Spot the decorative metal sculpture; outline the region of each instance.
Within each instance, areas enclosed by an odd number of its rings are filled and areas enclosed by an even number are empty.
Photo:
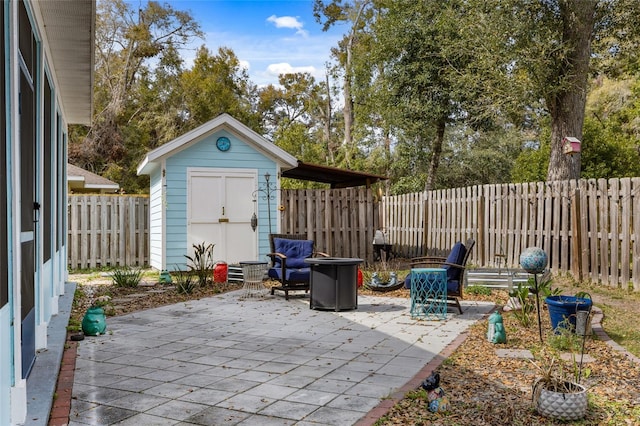
[[[534,275],[534,289],[533,291],[536,297],[536,303],[538,320],[540,341],[542,342],[542,332],[538,285],[537,274],[544,272],[548,262],[548,258],[546,252],[540,248],[536,247],[528,247],[520,254],[520,266],[526,271]]]
[[[270,205],[272,200],[274,200],[274,195],[277,190],[276,184],[271,183],[270,180],[271,175],[267,171],[264,176],[265,181],[263,185],[254,191],[252,195],[255,203],[256,197],[258,193],[262,193],[264,197],[261,197],[267,201],[267,208],[269,228],[269,232],[271,235],[272,231],[271,209]],[[254,211],[251,221],[251,225],[254,231],[255,231],[258,222]]]

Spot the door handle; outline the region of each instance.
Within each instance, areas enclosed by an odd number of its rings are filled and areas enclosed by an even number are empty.
[[[220,218],[218,219],[219,223],[228,223],[229,221],[229,219],[227,218]]]

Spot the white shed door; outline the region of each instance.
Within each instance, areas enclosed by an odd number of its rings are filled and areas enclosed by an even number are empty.
[[[230,264],[246,260],[256,260],[257,254],[257,237],[255,232],[251,229],[250,220],[254,210],[252,195],[255,189],[255,173],[247,171],[188,170],[188,197],[187,206],[188,234],[187,241],[189,254],[193,255],[193,244],[214,243],[214,261],[223,260]]]

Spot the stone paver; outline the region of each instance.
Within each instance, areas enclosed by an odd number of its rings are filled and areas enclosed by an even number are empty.
[[[529,359],[533,360],[534,358],[533,354],[529,350],[523,349],[496,349],[496,355],[501,358],[516,358]]]
[[[108,333],[102,336],[88,337],[78,345],[71,418],[75,424],[175,424],[179,422],[203,425],[232,424],[354,424],[373,408],[411,382],[422,369],[473,323],[493,309],[493,304],[466,302],[464,315],[450,313],[447,321],[416,321],[409,316],[409,300],[382,297],[360,296],[357,310],[340,312],[311,310],[308,299],[273,297],[262,299],[240,299],[241,292],[231,292],[215,297],[157,308],[108,319]]]

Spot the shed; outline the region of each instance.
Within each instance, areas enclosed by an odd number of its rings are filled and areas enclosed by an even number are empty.
[[[148,153],[138,167],[138,174],[150,175],[150,265],[160,270],[184,269],[186,265],[185,255],[193,253],[193,245],[203,243],[214,244],[214,260],[221,260],[231,264],[249,260],[265,260],[269,250],[268,235],[278,230],[277,207],[280,203],[279,183],[282,172],[297,167],[297,159],[228,114],[223,114]],[[251,225],[254,212],[258,220],[256,230]],[[267,184],[272,190],[268,201],[265,190]],[[270,175],[270,181],[266,183],[265,174]]]

